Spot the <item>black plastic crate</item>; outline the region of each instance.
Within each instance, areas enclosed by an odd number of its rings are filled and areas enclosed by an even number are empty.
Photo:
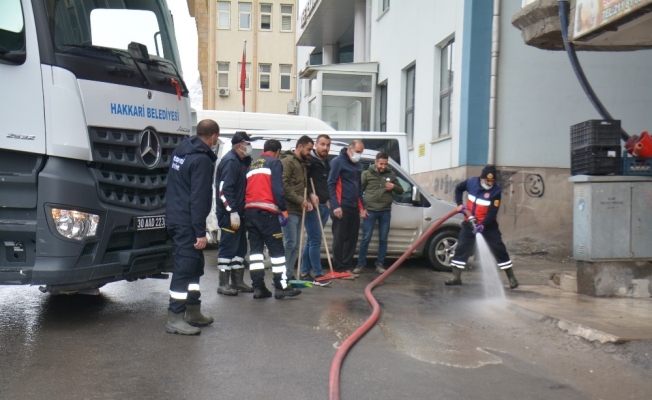
[[[648,157],[631,157],[623,156],[623,175],[633,176],[652,176],[652,158]]]
[[[571,175],[597,175],[620,174],[622,173],[623,164],[620,147],[613,146],[609,147],[596,146],[592,146],[584,149],[576,150],[571,152]]]
[[[578,124],[571,126],[571,151],[574,151],[593,146],[621,146],[621,125],[620,120],[589,120]]]

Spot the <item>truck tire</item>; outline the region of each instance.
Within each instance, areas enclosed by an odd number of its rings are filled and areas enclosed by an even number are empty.
[[[446,272],[452,271],[450,262],[454,254],[455,248],[456,248],[459,231],[454,229],[446,229],[435,234],[429,242],[427,250],[427,256],[431,266],[435,271]]]

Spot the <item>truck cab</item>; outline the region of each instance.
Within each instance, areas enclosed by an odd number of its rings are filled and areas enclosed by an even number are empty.
[[[166,180],[172,152],[191,129],[188,91],[182,77],[172,18],[164,0],[3,0],[0,4],[0,108],[0,245],[5,248],[0,254],[0,284],[21,284],[42,285],[42,291],[68,293],[100,287],[108,282],[158,276],[173,266],[173,252],[165,227]]]

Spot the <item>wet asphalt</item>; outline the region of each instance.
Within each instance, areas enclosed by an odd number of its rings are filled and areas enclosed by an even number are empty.
[[[203,310],[216,318],[216,322],[194,338],[165,333],[169,281],[155,280],[113,283],[103,287],[99,296],[41,294],[36,287],[0,286],[0,399],[328,399],[329,376],[332,360],[340,344],[369,317],[371,309],[364,296],[364,286],[378,276],[371,268],[354,281],[336,280],[328,287],[307,289],[297,298],[254,300],[250,294],[227,297],[216,294],[215,250],[206,250],[206,275],[201,279]],[[345,358],[341,373],[341,399],[649,399],[652,392],[652,371],[619,359],[617,350],[609,351],[579,339],[570,337],[553,326],[527,318],[502,302],[489,301],[484,297],[481,271],[467,272],[463,287],[446,287],[443,283],[450,274],[436,273],[419,262],[409,261],[373,291],[382,308],[380,320],[353,348]],[[268,287],[272,275],[267,271]]]

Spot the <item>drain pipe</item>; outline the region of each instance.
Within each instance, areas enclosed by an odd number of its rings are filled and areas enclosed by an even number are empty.
[[[488,148],[488,164],[495,164],[496,131],[497,129],[497,90],[498,68],[498,63],[500,48],[500,20],[501,0],[494,0],[493,18],[492,25],[491,69],[490,86],[489,123]]]
[[[593,90],[586,77],[580,64],[575,51],[574,46],[568,39],[568,29],[569,23],[568,18],[570,11],[570,6],[568,0],[559,0],[559,13],[561,30],[564,46],[567,53],[576,76],[585,93],[594,107],[603,119],[608,120],[613,120],[613,118],[601,102]],[[625,130],[621,128],[621,139],[626,142],[630,139],[630,137]]]
[[[432,225],[411,245],[409,249],[382,274],[366,286],[365,293],[367,300],[372,306],[372,315],[342,343],[332,361],[329,378],[329,400],[340,400],[340,377],[341,367],[345,356],[350,349],[368,330],[372,328],[378,319],[380,314],[380,308],[378,303],[371,293],[375,287],[392,273],[413,253],[415,249],[435,232],[444,222],[458,213],[457,209],[453,209]]]

